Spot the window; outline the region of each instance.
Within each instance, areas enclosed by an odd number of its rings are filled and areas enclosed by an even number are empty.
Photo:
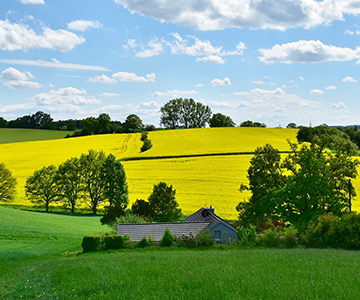
[[[220,240],[221,242],[221,231],[219,230],[215,230],[214,233],[214,237],[215,241]]]

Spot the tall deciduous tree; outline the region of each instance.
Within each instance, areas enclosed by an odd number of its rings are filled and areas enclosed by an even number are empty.
[[[93,150],[89,150],[88,154],[82,154],[80,157],[80,164],[82,172],[83,183],[82,184],[83,188],[82,189],[85,194],[84,197],[85,202],[95,215],[98,209],[99,205],[106,201],[106,198],[104,192],[104,185],[102,182],[102,168],[105,161],[106,157],[103,151],[97,152]]]
[[[248,202],[240,202],[237,208],[240,217],[244,222],[251,223],[268,219],[282,219],[295,225],[301,230],[305,229],[309,222],[322,214],[331,212],[336,215],[341,215],[348,207],[349,184],[347,180],[356,178],[358,161],[353,159],[346,153],[339,152],[334,155],[325,151],[315,144],[303,145],[299,150],[297,145],[289,143],[292,151],[281,163],[279,151],[268,145],[257,149],[251,161],[248,172],[249,186],[242,185],[240,190],[248,189],[253,193]],[[352,196],[356,192],[352,189]]]
[[[129,131],[135,132],[135,130],[140,129],[144,127],[143,123],[140,117],[134,114],[131,114],[126,118],[125,123],[125,128],[128,132]]]
[[[181,103],[182,99],[177,98],[169,101],[164,106],[160,108],[161,117],[160,118],[160,123],[166,127],[167,128],[174,129],[178,126],[179,126],[181,111]]]
[[[69,159],[60,165],[58,169],[57,175],[57,179],[59,186],[59,195],[61,199],[65,204],[70,205],[72,214],[74,212],[76,206],[81,198],[82,184],[82,180],[81,167],[79,158],[74,157]]]
[[[149,196],[148,201],[152,207],[154,211],[155,217],[155,221],[162,222],[169,222],[176,221],[180,218],[181,214],[181,209],[178,208],[178,204],[176,200],[175,201],[175,196],[176,190],[173,190],[172,185],[168,186],[165,182],[160,182],[158,185],[154,185],[152,194]]]
[[[51,166],[44,167],[38,170],[34,171],[33,175],[28,177],[26,181],[25,188],[25,192],[30,201],[36,204],[46,205],[45,206],[47,213],[49,209],[49,204],[58,201],[58,187],[56,177],[57,167],[53,165],[49,165]]]
[[[209,123],[210,127],[233,127],[236,125],[234,121],[228,116],[224,115],[220,113],[216,113],[218,114],[213,114],[213,116],[209,119]]]
[[[7,169],[4,163],[0,163],[0,202],[9,202],[13,200],[16,190],[16,186],[17,182],[16,178],[13,177],[11,171]]]

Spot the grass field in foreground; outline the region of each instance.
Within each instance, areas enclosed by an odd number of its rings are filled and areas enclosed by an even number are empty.
[[[46,140],[61,139],[65,137],[70,131],[51,130],[27,129],[14,129],[0,128],[0,144],[21,142],[32,141]]]
[[[19,299],[302,299],[358,299],[360,292],[360,257],[358,251],[303,249],[254,249],[246,250],[235,247],[229,248],[222,246],[209,250],[180,250],[176,248],[141,250],[128,250],[76,255],[72,252],[80,249],[81,237],[106,228],[100,226],[99,218],[56,215],[21,211],[0,206],[0,299],[8,300]]]

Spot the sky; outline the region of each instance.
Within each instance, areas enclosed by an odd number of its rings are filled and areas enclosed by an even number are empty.
[[[160,107],[173,98],[191,98],[211,107],[213,113],[221,113],[231,117],[237,125],[246,120],[261,122],[270,127],[285,127],[292,122],[304,126],[325,124],[332,125],[345,125],[360,124],[360,73],[360,0],[188,0],[184,1],[158,0],[2,0],[0,8],[0,116],[8,120],[41,111],[51,114],[53,120],[81,119],[107,112],[113,120],[123,122],[129,114],[137,114],[145,123],[160,126]]]

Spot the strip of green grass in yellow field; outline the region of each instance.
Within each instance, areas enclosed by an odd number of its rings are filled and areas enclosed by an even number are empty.
[[[0,128],[0,144],[9,143],[21,142],[30,141],[36,141],[45,140],[60,139],[64,138],[70,131],[50,130],[28,129],[20,129]]]

